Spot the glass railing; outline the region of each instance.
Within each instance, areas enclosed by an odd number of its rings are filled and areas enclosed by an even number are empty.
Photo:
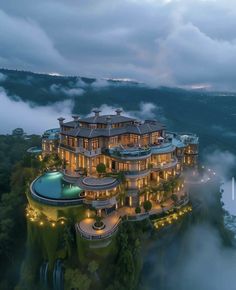
[[[125,149],[117,148],[113,148],[111,149],[107,149],[103,150],[103,153],[106,154],[116,157],[125,158],[131,158],[147,156],[151,154],[151,149],[149,148],[135,148]]]

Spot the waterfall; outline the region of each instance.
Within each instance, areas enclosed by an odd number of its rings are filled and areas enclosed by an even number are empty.
[[[48,262],[43,262],[43,263],[40,268],[40,284],[44,286],[45,287],[49,286],[48,285]]]
[[[62,262],[58,258],[55,263],[54,265],[53,274],[53,290],[64,290],[64,270]]]

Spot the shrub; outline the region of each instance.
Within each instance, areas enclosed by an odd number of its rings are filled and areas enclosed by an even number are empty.
[[[172,199],[174,203],[177,203],[178,199],[178,196],[176,194],[172,194],[171,196],[171,200]]]
[[[150,211],[152,207],[152,203],[148,200],[143,203],[143,207],[145,211],[146,212]]]
[[[141,212],[141,208],[139,206],[135,208],[135,212],[136,214],[140,214]]]
[[[99,163],[96,168],[97,172],[100,174],[106,173],[106,165],[103,163]]]

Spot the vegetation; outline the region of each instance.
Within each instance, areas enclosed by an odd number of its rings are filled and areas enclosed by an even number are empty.
[[[135,208],[135,212],[136,214],[140,214],[141,212],[141,208],[139,206]]]
[[[171,197],[171,198],[175,204],[178,202],[178,196],[176,194],[172,194]]]
[[[11,175],[13,171],[13,167],[20,161],[22,160],[25,155],[28,148],[35,146],[40,146],[40,140],[39,136],[35,135],[29,136],[29,139],[24,139],[26,138],[9,135],[0,135],[0,194],[10,192],[11,188]]]
[[[95,224],[93,224],[97,227],[101,227],[103,225],[102,218],[101,216],[97,215],[95,217]]]
[[[63,164],[63,163],[59,156],[57,156],[59,155],[55,153],[53,154],[47,155],[43,158],[41,166],[42,166],[42,170],[57,170],[61,169],[61,168]]]
[[[80,290],[88,290],[90,286],[91,282],[91,281],[86,274],[81,273],[81,272],[77,267],[76,269],[66,268],[65,273],[65,290],[69,290],[73,289]]]
[[[143,237],[145,232],[149,227],[147,224],[147,221],[142,221],[144,222],[132,223],[126,222],[121,225],[117,238],[118,251],[115,262],[114,275],[111,280],[109,285],[105,290],[129,290],[136,289],[142,264],[140,252],[141,248],[141,242],[140,237]]]
[[[96,169],[99,175],[100,174],[101,175],[106,173],[106,165],[103,163],[99,163],[96,167]]]
[[[8,136],[0,136],[0,153],[1,157],[0,170],[0,250],[0,288],[5,290],[12,289],[18,278],[20,265],[24,249],[26,237],[25,207],[27,202],[25,193],[29,186],[29,182],[37,175],[40,168],[40,161],[34,156],[25,152],[30,147],[40,145],[40,137],[33,135],[26,139],[19,137],[7,135]]]
[[[152,207],[152,203],[148,200],[146,200],[145,202],[144,200],[143,207],[145,211],[146,212],[150,211]]]

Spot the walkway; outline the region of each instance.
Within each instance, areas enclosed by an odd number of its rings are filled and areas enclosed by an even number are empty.
[[[149,217],[150,215],[159,214],[163,212],[163,211],[167,211],[171,209],[174,205],[173,200],[169,200],[164,203],[164,207],[162,207],[158,204],[153,204],[151,211],[146,212],[142,208],[140,214],[136,214],[134,208],[124,207],[120,208],[113,213],[106,217],[102,220],[105,225],[105,228],[100,230],[94,230],[93,225],[95,221],[93,218],[87,218],[76,224],[76,229],[81,236],[86,239],[91,240],[97,240],[106,239],[112,236],[118,229],[122,217],[127,216],[128,220],[142,220]]]
[[[102,220],[105,225],[105,228],[100,230],[95,230],[93,229],[93,225],[95,221],[93,218],[87,218],[76,224],[76,229],[81,235],[83,237],[90,240],[103,239],[111,237],[117,230],[120,222],[121,221],[120,214],[116,211],[115,213],[110,215],[106,217]]]

